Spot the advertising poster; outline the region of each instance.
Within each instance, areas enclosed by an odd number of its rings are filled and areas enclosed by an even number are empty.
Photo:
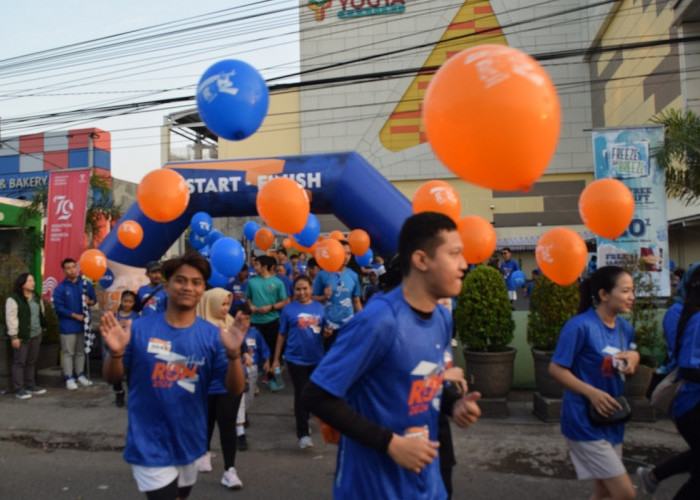
[[[627,230],[615,240],[597,237],[597,255],[598,267],[609,265],[630,265],[637,264],[642,271],[648,272],[655,286],[654,296],[670,296],[668,237],[666,210],[665,179],[664,173],[653,157],[654,150],[663,144],[664,130],[662,126],[593,129],[593,143],[596,179],[614,178],[623,182],[633,193],[635,201],[635,213]]]

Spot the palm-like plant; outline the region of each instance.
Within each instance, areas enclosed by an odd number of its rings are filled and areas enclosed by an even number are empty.
[[[666,172],[666,191],[668,196],[676,198],[687,204],[696,199],[700,194],[700,116],[690,110],[685,112],[675,109],[667,109],[654,116],[651,121],[665,126],[665,137],[663,146],[656,149],[654,155],[660,167]]]

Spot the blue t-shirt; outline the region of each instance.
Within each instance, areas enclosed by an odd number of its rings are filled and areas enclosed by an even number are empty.
[[[239,282],[235,278],[228,282],[224,288],[232,293],[232,298],[231,307],[229,311],[230,313],[236,305],[247,302],[245,293],[247,286],[247,282]]]
[[[684,329],[681,340],[681,347],[678,359],[678,366],[681,368],[700,369],[700,314],[695,313],[689,320]],[[700,401],[700,384],[687,380],[679,391],[672,405],[672,415],[677,418],[694,408]]]
[[[520,269],[516,261],[512,260],[507,261],[503,261],[500,266],[500,270],[506,282],[507,290],[512,291],[516,290],[516,288],[512,281],[512,274]]]
[[[151,284],[140,287],[137,294],[139,303],[141,306],[141,315],[142,317],[157,313],[165,312],[167,305],[167,294],[164,289],[164,284],[159,284],[153,287]],[[143,302],[146,297],[149,297],[145,304]]]
[[[118,310],[116,316],[117,321],[130,320],[135,320],[139,318],[140,316],[138,312],[132,311],[132,312],[128,314],[124,314],[121,310]]]
[[[123,360],[124,366],[128,373],[129,394],[128,411],[128,427],[124,458],[128,463],[152,467],[185,465],[193,462],[207,451],[207,393],[215,380],[223,381],[228,365],[225,350],[220,340],[219,330],[212,324],[200,318],[187,328],[174,328],[165,321],[164,314],[154,314],[133,322],[130,341],[126,348]]]
[[[300,260],[297,265],[297,268],[300,274],[302,275],[306,275],[307,273],[307,269],[308,265],[306,261],[302,261]]]
[[[386,294],[376,294],[364,310],[353,317],[341,330],[335,343],[312,374],[311,379],[315,384],[337,397],[344,398],[352,408],[371,421],[401,435],[427,432],[430,440],[437,441],[439,416],[446,355],[450,356],[451,316],[445,308],[438,304],[430,319],[421,319],[405,301],[400,286]],[[386,499],[443,499],[447,496],[440,473],[439,458],[427,466],[417,475],[397,465],[389,456],[342,436],[339,446],[333,495],[335,499],[379,498]]]
[[[265,360],[270,358],[270,351],[259,330],[254,327],[250,327],[244,338],[244,343],[247,348],[247,353],[251,356],[253,364],[262,367]]]
[[[284,265],[287,277],[292,277],[294,274],[294,270],[292,265],[291,262],[287,261],[286,261],[282,264]]]
[[[286,293],[287,293],[287,297],[293,298],[294,294],[293,288],[292,284],[292,280],[289,277],[277,274],[276,277],[284,284]]]
[[[324,355],[323,342],[323,329],[326,325],[324,308],[320,303],[313,301],[307,305],[295,301],[286,305],[281,312],[280,321],[280,334],[286,335],[285,360],[297,365],[312,366],[318,364]]]
[[[674,354],[677,331],[677,329],[683,307],[683,303],[674,303],[666,312],[663,319],[663,330],[667,345],[667,359],[666,364],[667,372],[671,372],[677,365],[677,360]]]
[[[634,341],[634,332],[632,327],[624,318],[616,317],[616,328],[610,328],[604,324],[594,309],[589,310],[570,319],[561,330],[552,361],[570,370],[572,374],[584,382],[604,391],[615,397],[623,394],[624,382],[618,371],[613,365],[613,355],[623,350],[629,350],[629,344]],[[571,440],[580,441],[591,441],[605,439],[614,445],[622,443],[624,435],[624,424],[607,426],[594,426],[587,417],[587,407],[588,399],[582,395],[565,389],[562,403],[561,426],[562,433]],[[624,338],[621,343],[620,332]]]
[[[325,294],[325,290],[328,286],[332,286],[333,292],[331,298],[326,301],[325,306],[326,318],[329,325],[334,329],[338,329],[354,315],[353,298],[362,296],[362,291],[357,274],[353,271],[347,268],[341,273],[333,273],[323,270],[319,272],[314,281],[313,290],[313,295],[320,296]]]

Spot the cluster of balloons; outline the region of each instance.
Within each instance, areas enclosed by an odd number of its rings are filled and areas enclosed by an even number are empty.
[[[245,264],[245,252],[240,242],[233,238],[227,237],[220,231],[213,229],[213,220],[207,212],[197,212],[190,218],[190,230],[189,239],[190,243],[200,254],[208,259],[212,268],[211,276],[208,281],[211,286],[222,287],[226,285],[231,277],[235,277]]]

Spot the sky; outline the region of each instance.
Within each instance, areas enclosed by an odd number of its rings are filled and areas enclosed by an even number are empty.
[[[166,114],[195,108],[194,101],[170,104],[148,111],[104,118],[104,112],[72,115],[68,124],[65,115],[47,119],[45,114],[171,98],[193,97],[198,80],[209,66],[222,59],[240,59],[254,66],[265,79],[294,74],[298,69],[298,0],[208,0],[201,2],[178,0],[117,0],[88,3],[81,0],[28,0],[0,2],[0,139],[32,133],[93,127],[112,132],[112,177],[138,183],[145,174],[160,167],[160,127]],[[184,147],[182,142],[173,144],[173,148]],[[28,117],[37,117],[28,121],[17,121]]]

